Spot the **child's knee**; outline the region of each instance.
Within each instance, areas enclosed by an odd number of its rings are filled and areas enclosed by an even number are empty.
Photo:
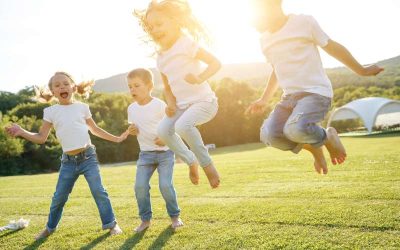
[[[108,196],[108,195],[104,187],[103,186],[100,186],[96,187],[92,189],[91,190],[92,193],[94,197],[99,198],[106,196]]]
[[[148,184],[140,183],[136,182],[135,187],[134,185],[135,194],[138,196],[146,194],[148,191],[149,193],[150,188]]]
[[[263,125],[263,126],[260,130],[260,141],[269,146],[274,146],[279,143],[279,136],[277,132],[276,134],[273,130],[269,129],[267,125]]]
[[[69,195],[69,193],[67,194],[59,194],[55,193],[52,199],[52,206],[57,206],[65,204],[68,199]]]
[[[302,142],[309,136],[311,131],[310,130],[311,128],[308,122],[304,119],[297,119],[299,120],[289,122],[285,124],[283,132],[286,137],[290,140],[296,142]]]
[[[162,139],[167,138],[171,133],[171,128],[165,124],[161,122],[158,127],[157,129],[157,133],[158,137],[160,137]]]
[[[170,197],[173,195],[174,188],[172,184],[170,183],[160,183],[159,187],[160,191],[165,198]]]
[[[181,135],[185,135],[187,133],[192,129],[193,129],[194,125],[189,123],[185,121],[179,121],[177,122],[176,122],[175,126],[175,130],[177,134]]]

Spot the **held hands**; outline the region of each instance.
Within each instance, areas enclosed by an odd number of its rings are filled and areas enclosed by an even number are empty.
[[[369,66],[364,66],[361,72],[359,72],[359,75],[364,76],[375,76],[384,70],[384,68],[382,68],[376,65],[367,65]]]
[[[117,140],[116,142],[118,143],[123,142],[127,138],[129,134],[129,130],[126,130],[126,131],[122,133],[118,138],[117,136]]]
[[[154,139],[154,143],[158,146],[162,147],[166,145],[166,144],[158,137]]]
[[[128,129],[129,134],[135,136],[139,134],[139,130],[137,126],[135,124],[131,124]]]
[[[12,136],[13,137],[17,137],[22,135],[24,131],[23,130],[18,124],[13,124],[11,125],[6,127],[5,129],[8,135]]]
[[[253,114],[261,113],[265,111],[267,102],[262,99],[258,99],[251,104],[250,105],[246,110],[245,113],[246,115]]]
[[[204,82],[204,80],[200,78],[200,77],[193,74],[189,74],[185,76],[184,80],[190,84],[202,84],[200,83]]]
[[[174,105],[169,105],[165,108],[165,112],[168,117],[173,117],[175,115],[177,108],[176,104],[172,104]]]

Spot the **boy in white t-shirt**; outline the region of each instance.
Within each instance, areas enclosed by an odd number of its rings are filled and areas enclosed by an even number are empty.
[[[142,222],[134,231],[141,232],[150,226],[150,221],[152,217],[152,212],[150,198],[150,179],[156,169],[159,174],[159,188],[166,203],[167,211],[171,219],[173,229],[184,225],[179,217],[180,209],[177,203],[177,198],[173,183],[174,153],[158,138],[157,133],[158,124],[164,117],[166,105],[162,100],[151,96],[151,92],[153,88],[153,80],[152,73],[146,69],[139,68],[128,73],[127,80],[131,95],[135,101],[128,108],[128,123],[130,123],[129,131],[131,135],[136,135],[140,146],[140,152],[137,164],[135,187],[135,193],[139,209],[139,213]]]
[[[254,25],[261,34],[261,48],[268,62],[272,65],[273,71],[270,77],[266,88],[261,98],[252,103],[246,112],[251,113],[263,112],[267,103],[277,90],[278,84],[283,90],[283,96],[261,128],[260,138],[265,144],[284,150],[289,150],[296,153],[303,149],[310,151],[315,159],[314,165],[316,172],[326,174],[328,170],[322,148],[324,145],[329,152],[333,165],[344,163],[346,156],[346,152],[334,128],[324,129],[317,125],[324,117],[330,108],[333,93],[331,83],[324,70],[319,53],[318,47],[323,48],[327,53],[340,61],[356,73],[362,76],[373,76],[379,74],[383,69],[375,65],[367,66],[361,66],[345,47],[329,38],[321,28],[313,17],[304,15],[284,15],[282,8],[282,0],[253,0],[255,14]]]

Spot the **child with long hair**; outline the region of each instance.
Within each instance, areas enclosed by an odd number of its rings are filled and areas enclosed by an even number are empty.
[[[303,149],[308,151],[314,156],[314,168],[318,173],[327,174],[328,170],[322,147],[325,146],[330,153],[331,161],[334,165],[343,163],[347,156],[346,151],[336,131],[333,127],[325,129],[318,125],[330,109],[333,95],[332,85],[324,70],[318,49],[319,46],[330,55],[338,60],[359,75],[364,76],[373,76],[379,74],[383,69],[376,65],[362,66],[344,46],[333,40],[324,32],[313,17],[305,15],[286,15],[282,8],[282,0],[253,0],[254,8],[254,26],[261,34],[261,43],[262,51],[270,64],[272,65],[273,71],[261,98],[252,103],[247,110],[247,113],[258,113],[264,111],[267,103],[274,94],[279,86],[283,89],[283,96],[261,128],[261,140],[268,145],[286,151],[297,153]]]
[[[161,1],[152,1],[145,11],[135,11],[135,15],[139,18],[140,23],[150,39],[157,46],[157,67],[161,74],[165,88],[164,92],[167,104],[166,115],[158,127],[158,135],[176,155],[189,165],[190,171],[190,179],[193,184],[199,184],[198,165],[202,167],[212,188],[218,187],[220,182],[218,173],[203,142],[201,135],[196,127],[209,121],[216,115],[218,108],[217,98],[207,81],[213,75],[221,68],[220,62],[211,54],[199,46],[197,40],[202,39],[207,40],[205,31],[193,14],[187,1],[181,0],[165,0]],[[182,137],[189,146],[190,150],[181,139]],[[207,67],[203,68],[201,63],[205,63]]]
[[[34,143],[43,144],[47,139],[51,128],[54,127],[57,137],[61,144],[63,151],[61,159],[61,165],[56,190],[53,196],[47,223],[46,228],[36,236],[36,239],[45,238],[55,231],[61,218],[64,206],[67,201],[70,194],[76,181],[80,175],[84,175],[94,198],[101,218],[103,229],[109,229],[111,235],[120,234],[122,231],[116,221],[108,194],[102,183],[95,147],[91,142],[88,131],[89,129],[92,134],[106,140],[119,143],[126,139],[129,134],[128,130],[118,137],[110,134],[96,125],[93,119],[88,105],[74,100],[74,94],[88,95],[93,82],[84,82],[80,84],[76,84],[71,76],[65,72],[56,72],[49,81],[48,85],[49,91],[40,90],[37,94],[37,99],[44,101],[51,101],[54,97],[59,103],[44,109],[43,123],[38,133],[33,133],[26,130],[15,124],[7,127],[6,130],[8,134],[14,137],[21,137]]]

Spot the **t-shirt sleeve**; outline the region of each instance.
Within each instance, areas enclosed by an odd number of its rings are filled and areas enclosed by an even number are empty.
[[[45,108],[43,111],[43,120],[44,120],[50,123],[53,123],[53,121],[50,109],[49,108]]]
[[[84,118],[87,119],[91,118],[92,116],[89,106],[90,105],[85,104],[83,105],[84,107],[84,111],[83,109],[84,113]]]
[[[197,42],[194,41],[188,37],[184,37],[182,40],[182,44],[181,45],[183,50],[185,54],[191,58],[194,58],[197,54],[198,51],[200,47]]]
[[[311,16],[309,16],[308,19],[311,29],[312,37],[315,43],[321,47],[325,47],[327,45],[330,38],[329,37],[322,29],[316,20]]]
[[[134,123],[134,119],[133,114],[132,106],[129,106],[127,110],[128,124],[132,124]]]

